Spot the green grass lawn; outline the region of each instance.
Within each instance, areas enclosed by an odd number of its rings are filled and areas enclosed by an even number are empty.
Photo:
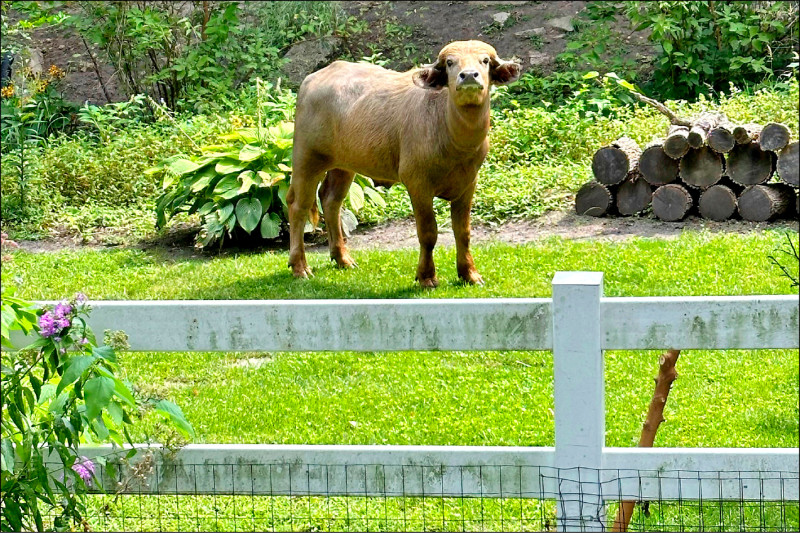
[[[144,395],[170,398],[181,406],[197,432],[196,443],[250,443],[488,445],[554,445],[552,356],[550,352],[292,353],[128,353],[121,355],[123,372]],[[20,283],[20,295],[30,299],[58,299],[82,290],[92,299],[238,299],[550,297],[552,275],[559,270],[603,270],[606,296],[789,294],[796,291],[767,258],[786,242],[782,230],[744,235],[687,232],[672,241],[639,239],[621,243],[552,239],[524,246],[493,244],[475,247],[476,262],[488,284],[481,288],[458,284],[452,247],[435,251],[442,286],[436,291],[422,291],[413,284],[417,251],[354,251],[360,269],[342,272],[329,265],[326,253],[310,254],[315,278],[295,281],[288,272],[286,252],[246,253],[184,259],[138,250],[87,251],[46,254],[15,253],[2,272],[3,284]],[[554,526],[555,504],[549,501],[506,499],[501,500],[320,498],[128,496],[117,502],[109,514],[99,509],[111,501],[110,495],[91,497],[96,527],[116,529],[209,530],[541,530]],[[699,351],[682,352],[676,381],[655,446],[700,447],[798,447],[798,350]],[[659,352],[610,351],[605,353],[607,446],[635,446],[652,392]],[[790,531],[799,524],[795,506],[705,502],[705,507],[687,503],[651,505],[651,519],[637,511],[633,519],[639,530],[693,530],[703,526],[732,531],[753,528]],[[160,433],[153,417],[137,426],[135,440]]]

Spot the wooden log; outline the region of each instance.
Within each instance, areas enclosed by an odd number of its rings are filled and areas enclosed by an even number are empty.
[[[782,181],[794,187],[800,187],[800,162],[798,158],[799,144],[797,140],[785,146],[778,154],[777,167],[777,173]]]
[[[733,133],[736,144],[747,144],[754,141],[758,141],[762,129],[762,125],[751,123],[734,127]]]
[[[650,205],[652,198],[652,187],[640,174],[624,181],[619,188],[616,195],[616,202],[617,210],[620,215],[633,215],[643,212]]]
[[[660,219],[666,221],[677,221],[681,220],[686,216],[693,205],[693,200],[692,196],[685,186],[677,184],[669,184],[659,187],[654,191],[652,201],[653,213]]]
[[[759,142],[751,142],[747,144],[740,144],[735,146],[728,155],[727,160],[726,173],[730,176],[733,181],[745,186],[761,184],[769,179],[775,167],[775,161],[776,157],[774,153],[769,151],[765,151],[761,149]]]
[[[688,151],[690,147],[688,141],[689,128],[684,126],[676,125],[672,125],[669,129],[667,137],[663,144],[663,150],[668,156],[674,159],[678,159],[684,156]]]
[[[735,140],[732,132],[733,126],[727,122],[723,122],[709,132],[707,139],[708,146],[717,153],[728,153],[735,145]]]
[[[721,179],[724,169],[724,157],[707,146],[697,149],[691,149],[684,157],[680,159],[679,168],[679,173],[682,180],[688,185],[699,188],[707,188],[716,183]]]
[[[736,213],[737,207],[737,195],[732,189],[725,185],[718,184],[708,188],[701,194],[698,204],[700,214],[704,218],[717,221],[723,221],[729,219]]]
[[[790,186],[779,183],[763,185],[756,185],[746,188],[739,197],[738,202],[739,213],[745,220],[756,221],[769,221],[787,212],[795,202],[794,191]]]
[[[790,133],[788,127],[779,123],[769,123],[765,125],[760,134],[759,141],[762,150],[775,151],[775,152],[779,151],[789,143],[790,139]]]
[[[665,185],[674,181],[678,178],[679,170],[679,162],[666,154],[663,149],[663,143],[660,141],[655,141],[647,146],[640,156],[639,163],[639,170],[646,181],[652,185],[657,186]]]
[[[655,381],[655,388],[641,432],[638,447],[652,447],[656,436],[657,430],[661,423],[665,421],[663,414],[673,382],[677,379],[678,375],[675,367],[680,354],[680,350],[669,350],[659,357],[659,371]],[[610,530],[616,532],[623,532],[627,531],[633,512],[635,501],[621,501],[618,509],[615,520]]]
[[[606,215],[611,209],[614,204],[613,192],[607,187],[596,181],[590,181],[581,187],[576,196],[576,211],[578,215],[583,215],[599,217]]]
[[[605,185],[613,185],[621,183],[629,173],[637,168],[639,159],[641,154],[641,150],[635,141],[627,137],[621,137],[611,144],[598,150],[594,155],[592,163],[592,170],[596,180]]]
[[[707,112],[702,114],[692,121],[692,126],[690,129],[687,139],[690,147],[695,148],[700,148],[705,145],[709,132],[720,124],[724,118],[723,114],[716,112]]]

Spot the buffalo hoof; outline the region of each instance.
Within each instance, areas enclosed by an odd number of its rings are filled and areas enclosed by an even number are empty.
[[[358,268],[357,264],[352,258],[349,254],[345,253],[338,257],[331,257],[331,260],[336,263],[337,268],[343,269],[347,269]]]
[[[435,278],[431,278],[423,279],[419,280],[420,287],[424,288],[425,289],[432,289],[437,288],[439,284],[438,280],[434,277]]]
[[[295,278],[299,278],[306,279],[314,276],[311,269],[306,263],[301,265],[289,265],[292,269],[292,273]]]
[[[476,272],[478,271],[473,271],[465,275],[458,276],[466,283],[472,285],[476,285],[483,286],[485,283],[481,275]]]

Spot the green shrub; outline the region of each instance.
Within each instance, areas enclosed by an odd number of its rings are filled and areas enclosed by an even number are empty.
[[[796,2],[693,2],[677,1],[643,2],[637,1],[627,3],[626,13],[638,29],[651,28],[650,40],[658,46],[652,77],[652,92],[663,98],[694,98],[703,92],[727,90],[729,82],[738,85],[758,83],[770,77],[776,78],[786,69],[797,49],[798,23]]]

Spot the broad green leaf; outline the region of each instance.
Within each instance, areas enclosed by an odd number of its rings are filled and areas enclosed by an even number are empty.
[[[238,191],[238,194],[243,194],[249,191],[252,186],[257,184],[254,178],[256,175],[254,171],[250,170],[245,170],[239,175],[238,179],[242,184]]]
[[[357,212],[361,210],[364,206],[364,193],[362,187],[354,182],[351,183],[349,191],[349,196],[350,204],[354,211]]]
[[[219,206],[218,212],[218,219],[220,224],[224,224],[233,214],[234,210],[234,204],[227,202]]]
[[[364,190],[365,195],[369,198],[371,202],[382,207],[386,206],[385,200],[379,192],[373,188],[369,187],[365,187]]]
[[[68,362],[65,370],[56,390],[56,395],[60,394],[64,388],[72,384],[79,379],[87,368],[96,360],[96,356],[79,355],[71,358]]]
[[[278,195],[281,202],[283,206],[288,206],[287,202],[286,197],[288,193],[289,185],[286,181],[282,181],[278,183]]]
[[[599,76],[599,72],[595,71],[589,71],[591,72],[587,72],[583,77],[583,79],[591,79],[595,78]]]
[[[116,401],[112,401],[108,406],[107,410],[110,417],[115,426],[118,426],[122,424],[123,416],[123,410],[120,404]]]
[[[246,144],[240,151],[237,158],[241,161],[252,161],[259,158],[264,154],[264,150],[260,147],[256,145],[250,144]]]
[[[279,169],[284,172],[291,172],[293,168],[283,163],[278,163],[277,165],[278,169]]]
[[[208,214],[215,208],[216,204],[212,201],[208,201],[202,206],[198,212],[199,216],[204,216]]]
[[[246,167],[246,163],[241,162],[237,159],[231,158],[225,158],[215,165],[215,169],[217,173],[222,174],[228,174],[241,171]]]
[[[169,163],[168,168],[176,175],[180,176],[196,171],[201,167],[199,165],[187,159],[182,158],[176,160]]]
[[[346,236],[349,236],[353,230],[357,227],[358,222],[356,217],[353,212],[347,209],[343,208],[341,212],[341,220],[343,229]]]
[[[87,381],[84,387],[84,396],[86,404],[86,415],[89,420],[95,419],[108,404],[115,390],[115,384],[113,379],[101,376],[95,377]]]
[[[213,191],[213,195],[220,196],[231,191],[238,191],[239,183],[236,176],[231,175],[224,178],[216,185]]]
[[[5,439],[5,437],[0,445],[2,450],[1,458],[2,456],[2,465],[1,467],[3,473],[8,472],[12,474],[14,473],[15,457],[12,443],[10,439]]]
[[[93,347],[92,351],[92,355],[112,362],[117,362],[116,354],[113,347],[105,345],[106,346]]]
[[[205,188],[209,186],[214,177],[218,176],[214,168],[208,167],[201,172],[196,175],[196,181],[192,184],[190,188],[192,192],[198,192]]]
[[[268,213],[261,219],[260,231],[262,238],[271,239],[278,237],[280,234],[280,227],[281,221],[280,216],[276,213]]]
[[[236,205],[236,217],[239,224],[248,234],[257,227],[262,214],[262,207],[260,201],[256,198],[242,198]]]
[[[174,423],[177,429],[182,432],[186,436],[190,438],[194,438],[194,431],[190,423],[186,419],[180,407],[173,403],[167,400],[160,400],[155,403],[155,410]]]
[[[667,54],[669,54],[673,51],[673,47],[672,43],[668,41],[663,41],[662,46],[664,50]]]
[[[271,186],[276,184],[282,181],[286,178],[284,174],[274,173],[270,173],[263,171],[258,171],[258,175],[263,181],[263,186]]]

